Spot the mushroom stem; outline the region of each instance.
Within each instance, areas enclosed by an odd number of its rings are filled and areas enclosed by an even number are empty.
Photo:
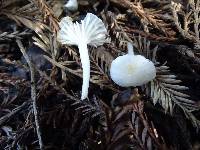
[[[87,44],[85,43],[81,43],[78,45],[81,61],[81,62],[83,70],[83,78],[82,91],[81,100],[85,100],[83,99],[87,98],[89,85],[90,73],[90,63],[88,51]]]
[[[129,42],[127,43],[128,53],[130,55],[134,55],[133,45]]]

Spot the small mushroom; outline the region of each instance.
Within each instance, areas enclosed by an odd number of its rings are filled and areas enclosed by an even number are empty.
[[[58,41],[59,41],[63,44],[76,45],[78,46],[81,60],[83,71],[83,75],[82,94],[81,98],[82,100],[86,98],[87,98],[89,85],[90,71],[90,63],[87,45],[90,45],[96,47],[102,45],[106,42],[106,39],[107,31],[101,19],[100,19],[95,15],[91,13],[87,13],[86,17],[79,24],[78,22],[74,23],[72,21],[69,17],[64,17],[59,24],[60,25],[60,29],[58,33]]]
[[[69,0],[64,6],[67,10],[75,12],[73,11],[77,11],[78,7],[78,3],[77,0]]]
[[[152,61],[151,61],[143,56],[139,55],[134,55],[133,48],[132,44],[128,43],[128,54],[121,56],[117,57],[116,59],[112,61],[110,70],[110,74],[113,81],[120,86],[124,87],[128,87],[133,86],[133,87],[138,86],[140,86],[146,83],[147,83],[156,77],[156,69]]]

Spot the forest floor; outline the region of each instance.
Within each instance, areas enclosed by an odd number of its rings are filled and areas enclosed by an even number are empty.
[[[138,150],[149,150],[153,149],[166,150],[200,150],[200,37],[199,33],[200,27],[200,0],[90,0],[78,0],[78,9],[70,12],[65,6],[68,0],[0,0],[0,150],[32,150],[36,149],[47,150],[127,150],[131,149]],[[90,81],[88,98],[81,101],[82,75],[82,68],[79,51],[77,46],[59,43],[57,35],[60,30],[59,23],[62,18],[68,16],[74,21],[82,21],[88,12],[94,14],[102,20],[108,33],[109,42],[97,47],[88,46],[90,62]],[[127,53],[127,41],[133,45],[135,54],[142,55],[152,61],[156,67],[156,78],[144,85],[133,87],[121,87],[114,83],[110,76],[110,65],[114,59]]]

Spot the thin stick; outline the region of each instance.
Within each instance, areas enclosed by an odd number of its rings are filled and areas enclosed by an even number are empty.
[[[37,105],[36,100],[37,102],[36,91],[35,75],[35,73],[34,68],[32,63],[28,56],[24,47],[21,41],[20,40],[16,40],[17,43],[25,59],[28,64],[30,69],[31,79],[31,97],[33,104],[34,120],[35,118],[36,131],[39,143],[40,149],[41,150],[45,149],[44,148],[43,144],[40,130],[39,121],[37,109]]]

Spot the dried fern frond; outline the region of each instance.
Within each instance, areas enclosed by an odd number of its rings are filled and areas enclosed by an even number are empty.
[[[172,102],[177,103],[175,104],[180,105],[189,111],[193,111],[198,109],[199,108],[197,104],[189,99],[190,96],[181,92],[182,91],[187,90],[188,88],[184,86],[180,86],[179,83],[181,83],[181,81],[176,79],[176,76],[170,74],[169,67],[162,65],[164,66],[157,67],[157,74],[156,79],[151,82],[151,95],[153,99],[153,103],[156,104],[159,100],[159,98],[161,98],[161,102],[160,102],[163,108],[167,111],[169,110],[172,114],[173,109],[173,105]]]
[[[129,141],[130,143],[128,144],[130,148],[139,149],[147,149],[149,150],[161,147],[161,143],[159,143],[159,140],[160,136],[157,132],[153,125],[150,125],[148,120],[144,112],[143,111],[143,102],[139,100],[140,101],[137,101],[131,100],[119,110],[115,112],[116,114],[114,121],[114,133],[113,133],[110,147],[112,148],[117,145],[118,142],[127,137],[130,137],[125,141]],[[127,117],[131,114],[131,118]],[[126,143],[125,142],[123,148],[124,147]]]
[[[91,71],[92,74],[90,78],[90,82],[98,85],[102,87],[105,87],[110,89],[114,91],[119,91],[116,88],[115,89],[107,78],[102,78],[104,77],[100,75],[98,71],[97,72],[93,71]],[[66,66],[62,63],[64,62],[58,62],[54,60],[47,56],[44,56],[46,59],[54,65],[60,68],[65,71],[70,73],[74,75],[82,78],[82,73],[81,69],[72,69],[68,66]]]
[[[118,91],[112,84],[112,83],[109,77],[109,73],[110,65],[112,61],[114,58],[109,51],[105,49],[106,48],[102,46],[92,50],[90,54],[91,62],[92,60],[91,67],[91,78],[93,81],[94,79],[96,83],[101,86],[104,86],[114,91]]]
[[[15,101],[17,97],[21,95],[26,88],[26,87],[30,87],[29,86],[28,82],[23,79],[16,77],[12,76],[12,74],[6,73],[0,73],[0,91],[2,100],[0,104],[2,108],[8,106]]]
[[[39,7],[40,11],[43,15],[44,19],[44,21],[49,23],[49,25],[53,32],[57,32],[59,29],[58,20],[51,9],[48,5],[45,0],[34,0],[33,2]],[[29,0],[31,1],[33,0]],[[47,20],[48,18],[48,22]]]
[[[105,117],[104,111],[103,113],[100,103],[97,99],[96,97],[92,97],[94,98],[89,101],[76,101],[71,104],[71,106],[75,107],[75,110],[78,110],[76,111],[80,110],[83,116],[90,116],[91,119],[95,119],[97,117],[101,117],[98,119],[103,119],[104,117],[104,121],[105,120],[104,116]]]
[[[35,35],[33,38],[35,46],[36,44],[39,47],[52,57],[53,59],[57,59],[59,55],[59,51],[58,47],[57,38],[54,34],[53,36],[47,29],[47,32],[43,31],[45,32],[41,31],[42,32],[36,32],[39,37],[35,37]]]
[[[138,138],[138,142],[141,144],[139,145],[145,149],[146,149],[150,150],[153,149],[155,143],[154,139],[158,140],[157,137],[158,139],[157,135],[158,136],[155,128],[154,127],[150,127],[147,122],[147,118],[142,118],[137,116],[136,112],[133,112],[132,115],[132,125],[136,133],[134,135],[137,140]],[[141,129],[143,125],[143,129],[141,131]],[[140,121],[142,121],[142,125],[141,123]],[[153,135],[153,139],[152,137]]]
[[[156,64],[159,66],[157,67],[156,68],[156,78],[150,83],[150,87],[147,87],[147,94],[151,96],[153,101],[154,105],[158,103],[162,106],[165,111],[165,112],[169,112],[172,114],[175,105],[176,105],[182,109],[187,117],[191,117],[189,119],[191,120],[195,127],[199,127],[200,124],[197,122],[199,122],[194,116],[193,117],[191,111],[195,111],[200,109],[200,107],[196,102],[191,100],[189,95],[184,92],[189,89],[185,86],[179,85],[182,81],[177,79],[177,77],[171,73],[168,66],[164,65],[159,65],[159,62],[156,61],[156,58],[157,46],[152,49],[150,49],[150,44],[152,43],[145,38],[140,37],[142,36],[135,37],[137,36],[133,36],[133,44],[137,49],[141,55],[143,55],[151,60]]]
[[[156,8],[144,8],[142,4],[144,2],[142,1],[137,2],[139,1],[132,2],[128,0],[121,0],[119,1],[115,0],[110,1],[112,2],[119,5],[123,3],[124,4],[123,7],[127,8],[129,13],[131,12],[134,15],[132,16],[137,16],[137,18],[140,22],[140,25],[141,27],[134,26],[130,24],[130,18],[125,22],[121,25],[124,26],[124,31],[131,34],[140,34],[147,37],[152,38],[150,39],[173,41],[175,38],[175,32],[172,27],[171,24],[166,21],[166,18],[161,17],[163,16],[162,13],[166,13],[162,11],[161,12],[162,8],[154,9]],[[168,4],[162,4],[164,5],[163,7]],[[155,34],[155,30],[157,31]],[[142,26],[142,31],[141,29]]]
[[[200,106],[195,102],[191,100],[189,95],[184,93],[185,90],[188,90],[188,88],[184,86],[179,85],[181,82],[181,80],[176,79],[176,76],[171,74],[168,67],[164,65],[163,65],[158,67],[157,68],[157,74],[156,78],[152,81],[151,82],[151,95],[154,105],[157,103],[158,103],[164,108],[165,112],[168,112],[169,111],[172,115],[174,106],[176,105],[182,109],[186,116],[187,117],[190,119],[195,127],[199,127],[200,123],[192,114],[191,112],[195,111],[200,109]]]
[[[156,54],[158,47],[159,46],[156,46],[153,48],[150,47],[151,45],[150,41],[145,38],[141,37],[140,35],[136,37],[136,36],[133,35],[133,46],[138,50],[139,54],[140,54],[151,60],[156,64],[157,63],[156,60]]]
[[[121,48],[125,48],[127,44],[127,41],[131,42],[132,41],[129,37],[128,35],[123,29],[120,25],[118,21],[117,22],[117,18],[121,18],[122,17],[121,14],[117,15],[117,16],[113,13],[112,12],[108,12],[107,14],[111,22],[111,26],[110,29],[111,27],[110,31],[111,29],[111,34],[114,34],[115,38],[116,36],[115,40],[115,44],[116,46]]]
[[[22,25],[22,24],[36,32],[41,30],[44,29],[45,24],[47,25],[49,24],[51,30],[54,31],[58,31],[59,27],[58,28],[58,23],[57,18],[52,14],[54,14],[48,5],[48,4],[52,4],[53,2],[52,0],[48,1],[48,3],[42,0],[34,1],[36,0],[29,0],[29,3],[26,2],[24,6],[21,6],[23,3],[20,5],[16,2],[18,1],[13,1],[8,4],[9,3],[2,4],[2,8],[0,12],[0,14],[5,15],[9,18],[17,22],[18,25]],[[41,14],[39,10],[38,12],[38,6],[40,11],[41,10],[42,10],[43,16]],[[59,1],[57,1],[57,3],[62,3]],[[55,3],[54,1],[54,5],[58,5]],[[48,21],[46,20],[48,17]]]
[[[83,101],[78,98],[77,95],[74,94],[72,95],[61,86],[55,81],[52,81],[44,72],[43,74],[40,70],[40,73],[45,79],[46,80],[55,87],[55,89],[59,90],[62,93],[67,96],[67,99],[62,101],[70,103],[70,107],[71,107],[76,111],[80,113],[77,113],[82,115],[84,119],[86,119],[90,118],[91,120],[95,119],[102,120],[100,119],[104,120],[105,114],[102,110],[103,105],[102,105],[100,100],[96,99],[98,98],[94,96],[93,97],[90,101],[87,100]]]
[[[189,2],[188,0],[187,8],[183,8],[185,7],[179,3],[177,3],[173,1],[171,3],[172,18],[178,30],[185,39],[189,39],[189,40],[193,41],[194,45],[196,49],[200,49],[200,42],[199,31],[199,27],[200,21],[199,23],[200,18],[199,16],[200,12],[199,8],[200,6],[200,2],[199,0],[195,1],[194,0],[190,0]],[[180,21],[179,15],[181,15],[181,17],[183,20],[183,22]]]
[[[99,47],[97,48],[92,50],[90,54],[90,57],[92,57],[92,60],[97,64],[95,65],[99,66],[101,72],[104,73],[109,74],[110,65],[112,61],[113,59],[114,61],[114,58],[109,51],[104,48],[106,47]]]
[[[14,12],[14,10],[10,10],[10,11],[5,10],[4,12],[4,10],[0,12],[0,14],[4,15],[13,20],[19,25],[23,25],[32,30],[36,32],[43,30],[45,25],[42,22],[35,19],[33,19],[33,20],[25,15],[25,14],[23,15],[19,13],[19,14]]]
[[[23,37],[32,34],[27,30],[25,30],[21,32],[19,31],[15,31],[10,33],[6,32],[0,33],[0,41],[5,40],[9,40],[18,38],[16,39],[22,39]]]

